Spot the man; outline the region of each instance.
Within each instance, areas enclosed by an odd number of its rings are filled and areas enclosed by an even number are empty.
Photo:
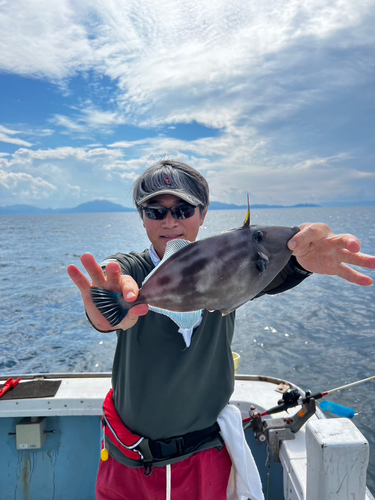
[[[113,391],[107,396],[105,404],[105,446],[109,453],[100,464],[97,485],[97,500],[143,500],[167,498],[194,500],[225,500],[231,465],[231,461],[216,424],[219,415],[226,406],[233,390],[233,363],[230,346],[233,337],[235,312],[223,317],[219,311],[212,312],[204,311],[193,329],[179,333],[178,326],[167,317],[149,310],[147,304],[133,307],[115,329],[118,337],[112,376]],[[151,245],[150,249],[141,253],[115,254],[99,265],[89,253],[82,256],[81,261],[91,278],[92,284],[74,265],[68,268],[69,275],[80,290],[89,320],[96,329],[105,332],[114,330],[90,300],[90,287],[95,286],[121,293],[129,303],[135,301],[143,280],[162,259],[168,241],[178,238],[195,241],[208,209],[209,195],[207,182],[196,170],[182,163],[171,161],[161,161],[146,170],[135,182],[133,196]],[[352,235],[335,235],[325,224],[303,224],[300,231],[288,243],[293,255],[285,268],[262,293],[279,293],[296,285],[312,273],[337,275],[358,285],[367,286],[373,282],[370,278],[349,267],[345,263],[375,269],[375,258],[361,254],[359,241]]]

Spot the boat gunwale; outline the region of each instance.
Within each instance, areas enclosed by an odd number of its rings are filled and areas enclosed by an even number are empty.
[[[10,375],[12,374],[4,375],[0,374],[0,381],[7,380],[11,377],[14,378],[20,378],[23,380],[46,379],[86,378],[109,378],[112,376],[112,372],[63,372],[59,373],[40,373],[22,374]],[[259,375],[245,374],[235,374],[235,380],[254,381],[267,382],[279,385],[280,384],[285,384],[291,387],[299,387],[295,384],[284,379],[280,379],[276,377]]]

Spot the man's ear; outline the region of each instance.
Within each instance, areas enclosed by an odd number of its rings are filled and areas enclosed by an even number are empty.
[[[201,216],[201,221],[200,226],[202,226],[204,222],[207,212],[207,209],[206,209]]]

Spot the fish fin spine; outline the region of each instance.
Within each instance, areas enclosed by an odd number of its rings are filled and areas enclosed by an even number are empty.
[[[247,212],[245,220],[243,226],[243,228],[249,228],[250,226],[250,209],[249,194],[247,194],[248,211]]]

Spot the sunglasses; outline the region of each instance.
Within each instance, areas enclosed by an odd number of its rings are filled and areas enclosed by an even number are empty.
[[[163,207],[150,207],[152,206],[141,207],[147,218],[153,220],[164,220],[166,217],[168,212],[171,212],[172,217],[177,220],[182,220],[190,218],[194,215],[197,206],[194,206],[189,204],[181,205],[169,208]]]

